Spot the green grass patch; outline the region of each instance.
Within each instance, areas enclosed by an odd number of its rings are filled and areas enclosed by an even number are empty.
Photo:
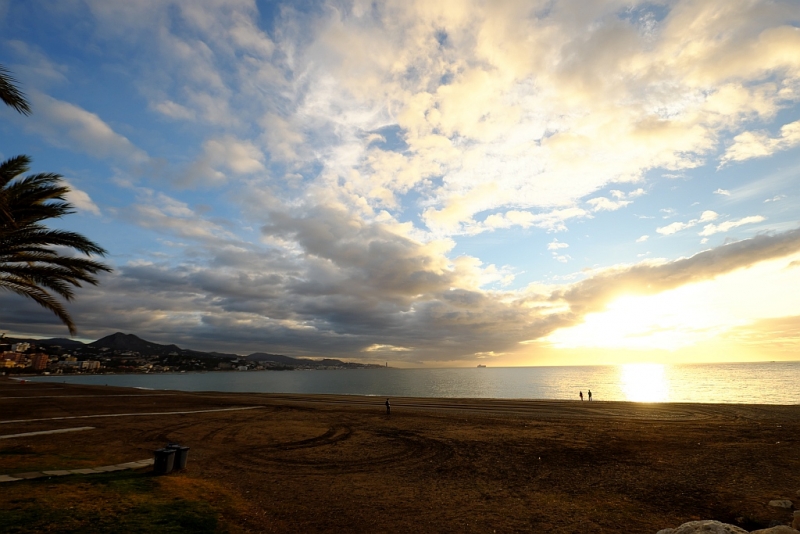
[[[220,512],[226,503],[213,503],[203,499],[205,488],[190,479],[172,480],[139,472],[118,472],[99,475],[58,477],[5,484],[0,499],[0,532],[12,534],[30,534],[42,532],[69,533],[100,533],[115,532],[138,533],[219,533],[229,531],[219,522]]]

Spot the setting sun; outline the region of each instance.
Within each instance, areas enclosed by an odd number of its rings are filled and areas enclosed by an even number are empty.
[[[665,374],[665,366],[660,364],[644,363],[637,364],[627,364],[619,366],[620,372],[620,386],[627,401],[635,402],[663,402],[669,400],[669,386]]]

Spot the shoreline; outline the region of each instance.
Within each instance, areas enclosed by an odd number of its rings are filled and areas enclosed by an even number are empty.
[[[387,399],[404,399],[421,408],[423,404],[439,402],[449,404],[460,402],[471,404],[484,402],[505,404],[510,403],[528,404],[533,403],[562,403],[566,406],[577,404],[631,405],[638,406],[681,406],[685,407],[698,406],[751,406],[800,407],[800,401],[796,403],[721,402],[662,401],[605,400],[599,399],[591,400],[518,397],[514,398],[506,397],[435,397],[348,393],[304,393],[214,390],[187,390],[126,385],[91,384],[59,380],[52,376],[43,377],[32,374],[33,380],[28,377],[0,376],[0,380],[5,380],[35,384],[58,384],[82,387],[103,387],[129,389],[139,391],[172,392],[190,394],[253,395],[273,396],[277,398],[296,399],[306,398],[311,399],[327,398],[334,399]],[[188,373],[160,373],[152,376],[185,376],[193,374],[212,374],[208,372]],[[115,375],[86,375],[91,377],[114,376],[149,376],[145,374],[119,374]],[[229,374],[226,370],[219,374]],[[75,377],[79,380],[84,377]]]

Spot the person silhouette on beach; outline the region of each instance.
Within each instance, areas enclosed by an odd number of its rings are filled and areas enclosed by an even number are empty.
[[[592,393],[590,389],[588,392],[588,400],[591,401],[592,401]]]
[[[583,394],[581,390],[579,393],[580,400],[582,401],[584,400],[583,398]]]
[[[390,415],[390,402],[388,398],[385,403],[386,409],[387,416],[388,415]]]

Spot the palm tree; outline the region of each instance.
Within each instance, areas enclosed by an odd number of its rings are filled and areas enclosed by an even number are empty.
[[[29,298],[53,312],[68,328],[71,335],[76,335],[76,328],[68,312],[51,291],[69,301],[74,298],[73,287],[81,287],[81,283],[97,284],[96,274],[101,271],[111,272],[108,266],[88,258],[66,255],[52,247],[72,249],[87,256],[95,255],[104,256],[106,251],[85,237],[75,232],[48,229],[42,222],[49,219],[58,218],[74,212],[73,206],[65,200],[69,188],[63,183],[60,175],[52,173],[37,174],[21,177],[29,168],[31,160],[28,156],[20,155],[0,163],[0,289],[7,290]],[[23,95],[15,86],[7,71],[0,65],[0,100],[24,114],[30,114],[30,109]]]
[[[75,335],[76,329],[70,316],[62,304],[47,289],[70,301],[75,297],[71,287],[81,287],[82,282],[97,285],[97,279],[93,276],[101,271],[111,272],[108,266],[88,258],[64,255],[50,247],[66,247],[86,255],[105,255],[106,251],[85,237],[75,232],[49,229],[41,223],[45,220],[62,217],[75,211],[64,198],[70,189],[63,184],[61,175],[50,173],[37,174],[17,178],[29,168],[30,158],[24,155],[14,157],[0,164],[0,287],[30,298],[56,315],[68,327],[70,334]]]

